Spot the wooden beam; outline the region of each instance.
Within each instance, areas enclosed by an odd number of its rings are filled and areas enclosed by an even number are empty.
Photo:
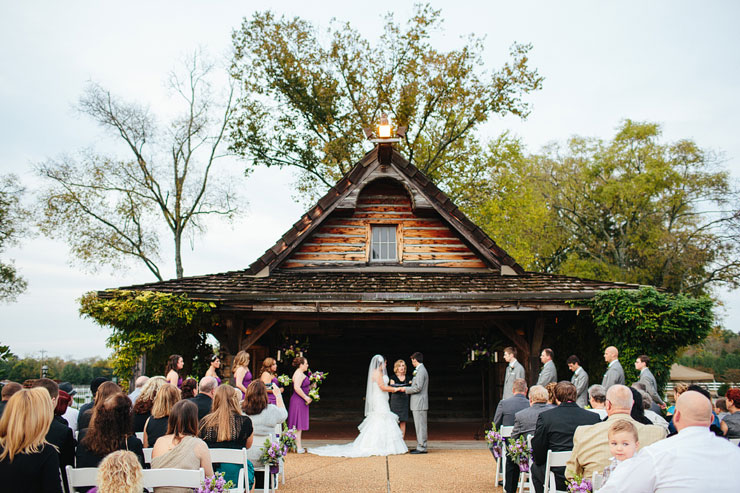
[[[279,320],[275,318],[267,318],[260,323],[247,338],[247,339],[242,342],[241,347],[242,350],[246,350],[252,345],[264,334]]]
[[[508,337],[517,348],[517,350],[525,354],[529,354],[530,352],[529,345],[526,339],[522,336],[517,333],[516,330],[506,323],[506,322],[498,320],[494,320],[493,322],[506,337]]]
[[[542,348],[542,342],[544,334],[545,319],[541,315],[536,317],[533,328],[530,333],[531,337],[531,353],[528,363],[530,378],[530,384],[534,384],[536,375],[538,375],[541,366],[541,362],[539,358]]]

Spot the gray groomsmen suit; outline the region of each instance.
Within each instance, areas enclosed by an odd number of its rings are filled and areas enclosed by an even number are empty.
[[[655,378],[650,369],[646,367],[642,370],[640,375],[639,382],[645,384],[648,393],[656,404],[661,405],[665,404],[661,398],[657,389],[657,382]]]
[[[610,363],[602,381],[602,385],[607,391],[612,385],[618,384],[625,385],[625,377],[624,372],[619,360],[615,360]]]
[[[502,399],[506,399],[513,396],[513,384],[514,380],[520,378],[525,380],[525,371],[522,365],[516,360],[512,361],[514,362],[508,364],[506,368],[504,384],[503,395]]]
[[[553,382],[557,382],[557,372],[554,363],[551,361],[546,362],[541,370],[537,381],[537,385],[545,386],[549,383]]]
[[[577,390],[577,397],[576,402],[581,408],[585,408],[588,403],[588,394],[589,378],[587,373],[580,365],[571,378],[571,383],[573,383]]]
[[[405,388],[405,392],[410,395],[410,409],[413,414],[415,428],[417,440],[417,445],[416,449],[420,451],[427,451],[427,424],[428,402],[428,392],[429,376],[422,362],[415,369],[416,376],[414,375],[410,386]]]

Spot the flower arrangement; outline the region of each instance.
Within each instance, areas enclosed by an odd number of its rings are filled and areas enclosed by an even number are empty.
[[[286,446],[280,443],[280,441],[267,438],[264,443],[264,445],[261,449],[262,454],[260,460],[263,464],[267,464],[271,466],[278,466],[281,458],[287,455],[288,450]]]
[[[492,423],[492,427],[490,430],[486,430],[485,435],[485,439],[491,452],[496,459],[500,458],[503,452],[505,443],[504,439],[500,433],[496,429],[495,423]]]
[[[593,493],[593,486],[591,480],[583,478],[579,475],[575,475],[574,479],[569,480],[567,486],[567,491],[570,493]]]
[[[310,389],[308,395],[314,402],[318,402],[320,400],[319,387],[324,381],[327,377],[329,373],[328,372],[314,371],[315,372],[308,371],[306,376],[309,380],[310,384]]]
[[[312,402],[316,402],[320,401],[320,396],[319,392],[317,388],[311,388],[309,391],[308,396],[314,401]]]
[[[490,342],[484,337],[480,337],[478,340],[469,345],[465,348],[466,360],[462,367],[465,367],[477,361],[494,362],[496,361],[496,355],[495,348],[497,344],[496,342]]]
[[[234,486],[233,481],[225,481],[223,477],[224,473],[215,472],[213,476],[206,477],[204,481],[201,482],[201,486],[194,493],[222,493],[226,490],[233,488]]]
[[[277,360],[282,362],[284,359],[288,362],[297,356],[303,356],[303,353],[308,352],[309,346],[308,340],[302,341],[297,338],[291,338],[286,336],[281,347],[279,347],[277,354]]]
[[[533,454],[531,448],[529,447],[525,436],[521,436],[517,439],[509,438],[507,441],[507,454],[512,461],[518,465],[521,472],[529,472],[530,462],[532,460]]]
[[[283,429],[279,437],[279,441],[281,445],[285,447],[286,450],[296,450],[296,427],[287,428],[287,424],[283,423]]]
[[[283,374],[277,377],[277,379],[281,386],[285,387],[289,387],[292,381],[291,377],[285,374]]]

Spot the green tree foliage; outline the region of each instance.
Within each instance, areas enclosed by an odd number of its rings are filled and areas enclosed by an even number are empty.
[[[20,204],[24,189],[15,175],[0,176],[0,253],[10,246],[16,245],[20,239],[26,232],[24,227],[26,212]],[[13,301],[27,288],[27,282],[20,276],[12,262],[0,261],[0,301]]]
[[[691,346],[684,351],[678,362],[684,365],[713,373],[718,381],[731,382],[736,383],[740,382],[740,335],[728,330],[715,327],[707,339],[700,344]]]
[[[603,280],[632,282],[660,287],[672,292],[699,295],[707,293],[715,285],[740,286],[740,204],[737,191],[731,187],[728,172],[719,168],[716,157],[689,140],[661,144],[658,124],[625,120],[611,141],[573,136],[565,146],[551,145],[538,155],[525,155],[520,142],[506,136],[491,144],[487,152],[488,172],[480,184],[481,194],[464,204],[465,208],[499,244],[529,269]]]
[[[633,364],[636,358],[643,353],[651,357],[650,366],[661,389],[666,384],[670,374],[670,366],[675,362],[679,348],[702,341],[712,330],[713,316],[712,312],[713,302],[706,297],[698,298],[659,292],[651,287],[645,287],[638,290],[610,290],[597,294],[594,298],[583,302],[591,308],[591,316],[597,333],[601,338],[603,347],[612,346],[618,347],[620,360],[624,368],[627,382],[632,383],[640,378]]]
[[[127,385],[140,355],[146,354],[150,373],[163,372],[169,354],[181,354],[185,362],[184,373],[190,372],[196,359],[201,365],[196,369],[204,371],[205,354],[212,354],[212,350],[205,343],[206,331],[211,328],[213,320],[211,313],[216,304],[189,300],[188,296],[148,291],[137,292],[129,291],[111,291],[107,297],[100,297],[92,291],[80,299],[80,313],[94,320],[100,325],[111,328],[112,332],[106,343],[113,350],[112,363],[114,371],[122,385]]]
[[[13,355],[0,363],[0,380],[5,379],[18,382],[22,382],[29,379],[40,378],[42,365],[46,365],[48,369],[48,378],[69,382],[75,385],[89,385],[92,379],[101,376],[109,378],[112,376],[112,369],[107,359],[93,358],[78,360],[66,360],[57,357],[41,359],[32,357],[19,358]]]
[[[119,99],[98,84],[90,83],[80,100],[79,110],[97,123],[124,146],[126,157],[82,151],[76,157],[68,156],[49,160],[37,166],[37,172],[49,186],[42,192],[43,213],[40,223],[42,231],[50,237],[66,240],[74,255],[83,265],[94,268],[104,265],[122,268],[132,257],[142,262],[158,280],[162,280],[159,253],[159,230],[165,228],[172,236],[176,277],[183,277],[182,246],[184,238],[204,232],[205,218],[215,215],[231,218],[236,212],[235,194],[226,182],[219,182],[214,165],[222,154],[221,145],[233,112],[231,91],[225,98],[223,107],[217,106],[209,75],[213,68],[196,55],[186,64],[184,76],[173,71],[168,84],[184,108],[168,125],[159,125],[146,107]]]
[[[480,151],[474,131],[494,115],[514,114],[525,118],[530,108],[523,98],[528,93],[541,88],[542,78],[528,66],[529,45],[514,44],[511,49],[511,59],[496,71],[485,70],[482,39],[470,36],[462,47],[443,52],[432,47],[429,36],[441,27],[441,14],[427,5],[417,5],[414,15],[405,26],[399,25],[390,14],[386,17],[385,30],[375,46],[348,24],[335,25],[324,34],[306,20],[277,18],[270,12],[257,12],[233,33],[234,55],[232,72],[242,85],[243,93],[237,104],[237,115],[231,127],[232,149],[258,165],[288,167],[299,171],[298,189],[304,198],[314,198],[333,185],[363,156],[363,128],[374,127],[383,111],[389,113],[396,125],[409,127],[401,146],[408,159],[442,187],[451,191],[460,182],[474,183],[480,164],[476,159]]]

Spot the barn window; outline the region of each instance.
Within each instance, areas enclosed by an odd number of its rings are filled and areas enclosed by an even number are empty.
[[[386,226],[376,226],[374,225],[370,227],[372,232],[370,261],[380,262],[397,261],[396,225]]]

